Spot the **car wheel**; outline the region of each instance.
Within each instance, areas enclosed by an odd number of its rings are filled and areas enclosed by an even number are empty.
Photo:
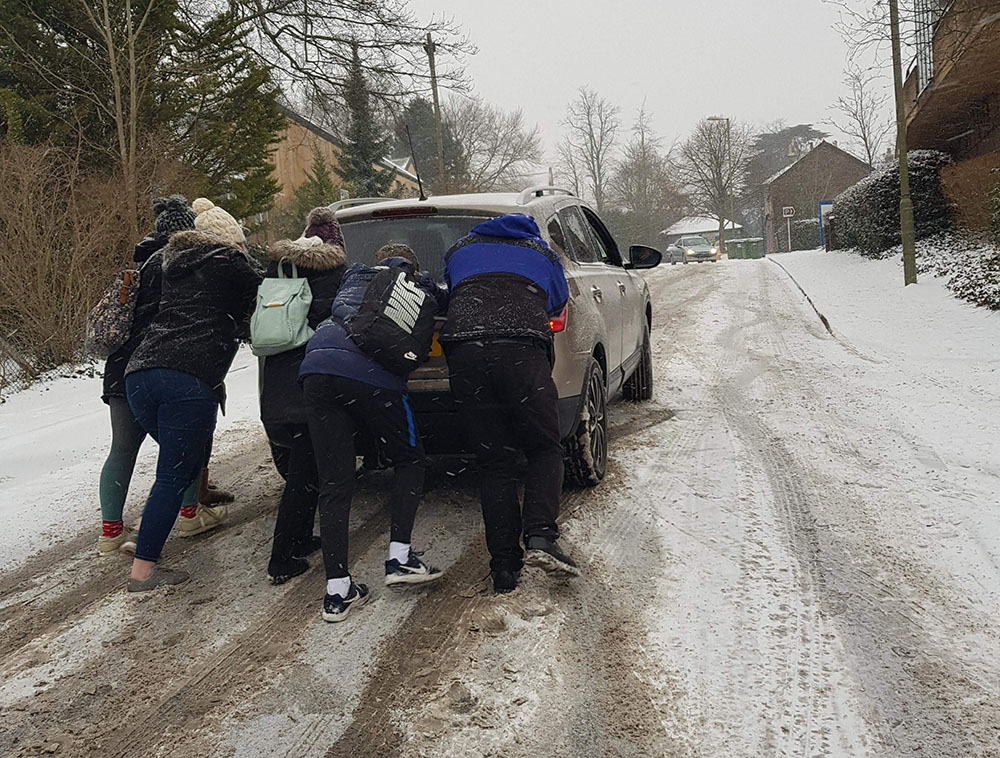
[[[592,358],[588,367],[576,433],[564,443],[565,451],[564,462],[566,483],[572,486],[595,486],[602,480],[606,472],[608,448],[607,427],[607,393],[603,371],[596,359]]]
[[[651,352],[650,337],[648,328],[644,328],[644,336],[640,361],[634,372],[626,382],[623,388],[623,395],[626,400],[632,402],[638,402],[650,400],[653,395],[653,366]]]

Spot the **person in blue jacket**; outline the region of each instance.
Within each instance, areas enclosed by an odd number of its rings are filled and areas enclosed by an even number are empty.
[[[451,392],[459,407],[470,448],[476,451],[480,472],[481,502],[494,589],[500,593],[514,590],[524,561],[556,575],[573,576],[579,572],[574,561],[557,546],[559,501],[563,477],[563,453],[559,430],[556,387],[552,379],[553,337],[548,320],[562,311],[568,299],[568,287],[558,255],[542,240],[535,220],[522,214],[505,214],[479,224],[445,254],[445,274],[450,293],[447,319],[439,336],[449,364]],[[522,512],[517,490],[516,452],[522,449],[527,459]],[[523,534],[526,552],[520,547]]]
[[[422,443],[406,395],[407,377],[394,374],[360,349],[342,324],[358,312],[370,281],[385,267],[419,270],[419,262],[410,247],[389,243],[376,253],[373,268],[355,264],[347,269],[331,309],[331,317],[321,324],[307,345],[299,373],[319,478],[319,499],[320,537],[328,584],[323,607],[323,619],[332,622],[344,621],[353,608],[364,604],[371,595],[366,585],[353,582],[348,567],[348,526],[355,481],[356,457],[355,435],[360,432],[379,441],[395,471],[390,503],[391,529],[388,559],[385,564],[385,585],[402,587],[437,580],[443,572],[425,563],[411,548],[411,534],[423,488],[426,464]],[[443,308],[447,298],[428,276],[421,278],[420,289],[437,300],[439,308]]]

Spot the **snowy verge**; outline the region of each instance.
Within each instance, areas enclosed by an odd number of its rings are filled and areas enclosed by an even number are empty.
[[[89,523],[94,526],[95,542],[99,529],[98,479],[110,444],[110,423],[108,407],[101,401],[102,381],[99,371],[82,373],[76,369],[66,369],[47,375],[45,380],[12,395],[0,407],[0,570],[7,569],[60,538],[74,536]],[[256,359],[247,348],[240,350],[227,377],[227,415],[218,417],[217,438],[236,428],[244,432],[242,439],[259,425]],[[156,455],[156,444],[146,439],[137,463],[126,511],[137,516],[151,481]]]
[[[920,274],[931,275],[944,279],[945,285],[956,297],[993,310],[1000,310],[1000,248],[990,242],[950,230],[916,242],[918,270]],[[899,261],[903,252],[900,244],[883,252],[878,258]],[[851,254],[871,258],[857,249],[835,251],[840,254]]]

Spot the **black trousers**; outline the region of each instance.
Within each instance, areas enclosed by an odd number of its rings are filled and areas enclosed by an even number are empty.
[[[285,481],[276,519],[270,560],[277,563],[288,562],[301,546],[306,544],[312,536],[318,497],[318,474],[309,430],[306,424],[265,424],[275,466]]]
[[[394,469],[394,480],[390,501],[391,541],[409,543],[416,513],[422,493],[426,466],[423,447],[405,395],[338,376],[314,374],[303,379],[303,395],[308,411],[308,424],[319,475],[319,493],[320,531],[327,579],[348,576],[348,537],[350,508],[355,486],[356,436],[362,432],[372,435],[379,441]]]
[[[480,471],[480,495],[491,569],[520,570],[523,557],[519,537],[542,536],[552,540],[558,537],[556,522],[563,479],[563,452],[559,433],[557,391],[551,377],[551,366],[546,346],[532,341],[484,341],[452,343],[446,346],[452,395],[459,406],[468,442],[476,453]],[[523,451],[527,459],[523,507],[518,503],[517,450]]]

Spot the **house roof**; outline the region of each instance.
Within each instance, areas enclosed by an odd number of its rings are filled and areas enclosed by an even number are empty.
[[[768,186],[787,173],[818,149],[825,145],[826,148],[834,150],[864,165],[867,165],[855,156],[836,145],[825,140],[821,140],[818,144],[791,163],[774,174],[762,183],[762,186]]]
[[[328,130],[289,108],[280,104],[278,108],[287,118],[320,137],[340,150],[344,149],[344,141]],[[417,182],[417,176],[395,162],[395,160],[384,156],[379,162],[382,167],[391,170],[413,182]],[[409,156],[404,160],[409,161]]]
[[[690,216],[679,221],[668,228],[661,231],[660,234],[667,236],[684,235],[694,235],[718,231],[719,227],[719,220],[711,217],[695,216]],[[731,230],[744,228],[740,224],[730,221],[726,223],[725,228]]]

